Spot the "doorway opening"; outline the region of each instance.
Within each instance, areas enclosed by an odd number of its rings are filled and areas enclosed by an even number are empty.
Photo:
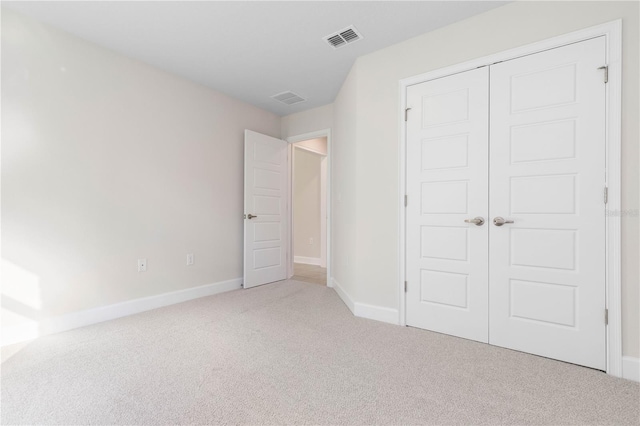
[[[329,136],[325,133],[308,137],[300,136],[290,139],[291,161],[291,193],[290,199],[291,213],[291,248],[289,276],[295,280],[321,285],[328,285],[328,218]]]

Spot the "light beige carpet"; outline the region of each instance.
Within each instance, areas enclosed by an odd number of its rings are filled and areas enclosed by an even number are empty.
[[[353,317],[332,289],[312,284],[290,281],[213,296],[43,338],[29,344],[2,365],[2,424],[435,424],[639,424],[639,385],[585,368],[413,328],[405,328]]]

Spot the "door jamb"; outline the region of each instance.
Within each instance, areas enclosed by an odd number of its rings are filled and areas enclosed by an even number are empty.
[[[399,131],[399,200],[398,204],[399,222],[399,239],[398,248],[399,276],[398,286],[399,296],[399,324],[406,327],[406,294],[404,288],[406,277],[406,212],[405,207],[406,183],[406,125],[405,121],[406,93],[408,87],[417,84],[499,62],[509,60],[605,35],[606,45],[606,53],[604,65],[608,66],[609,80],[605,87],[606,93],[606,167],[604,184],[608,189],[608,200],[605,206],[607,212],[621,212],[621,146],[622,30],[622,19],[614,21],[580,30],[498,53],[400,80],[399,85],[399,109],[398,113]],[[619,214],[605,214],[606,226],[606,307],[608,311],[608,324],[606,328],[606,373],[622,378],[621,275],[621,218]]]
[[[331,129],[325,129],[289,137],[285,139],[289,143],[288,168],[288,184],[287,207],[287,212],[289,220],[288,245],[288,252],[287,256],[288,266],[288,279],[293,275],[293,211],[292,203],[293,167],[293,144],[307,140],[325,137],[327,138],[327,153],[326,190],[326,210],[327,214],[326,223],[326,266],[327,272],[326,283],[327,287],[333,287],[331,276],[332,259],[331,252],[331,219],[332,215],[331,204],[331,176],[332,162],[331,157],[332,153],[331,146]]]

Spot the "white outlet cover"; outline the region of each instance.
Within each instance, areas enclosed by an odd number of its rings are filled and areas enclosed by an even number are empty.
[[[194,255],[192,254],[187,254],[187,265],[189,266],[194,264]]]
[[[138,259],[138,272],[146,272],[147,264],[147,260],[145,259]]]

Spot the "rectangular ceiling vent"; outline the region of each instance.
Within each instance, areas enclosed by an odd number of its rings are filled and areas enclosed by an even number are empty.
[[[344,29],[333,34],[327,36],[323,38],[327,43],[335,49],[342,47],[354,42],[362,39],[363,37],[353,25],[352,25]]]
[[[290,91],[286,91],[272,96],[270,97],[278,101],[287,105],[291,105],[306,101],[306,99],[297,94]]]

